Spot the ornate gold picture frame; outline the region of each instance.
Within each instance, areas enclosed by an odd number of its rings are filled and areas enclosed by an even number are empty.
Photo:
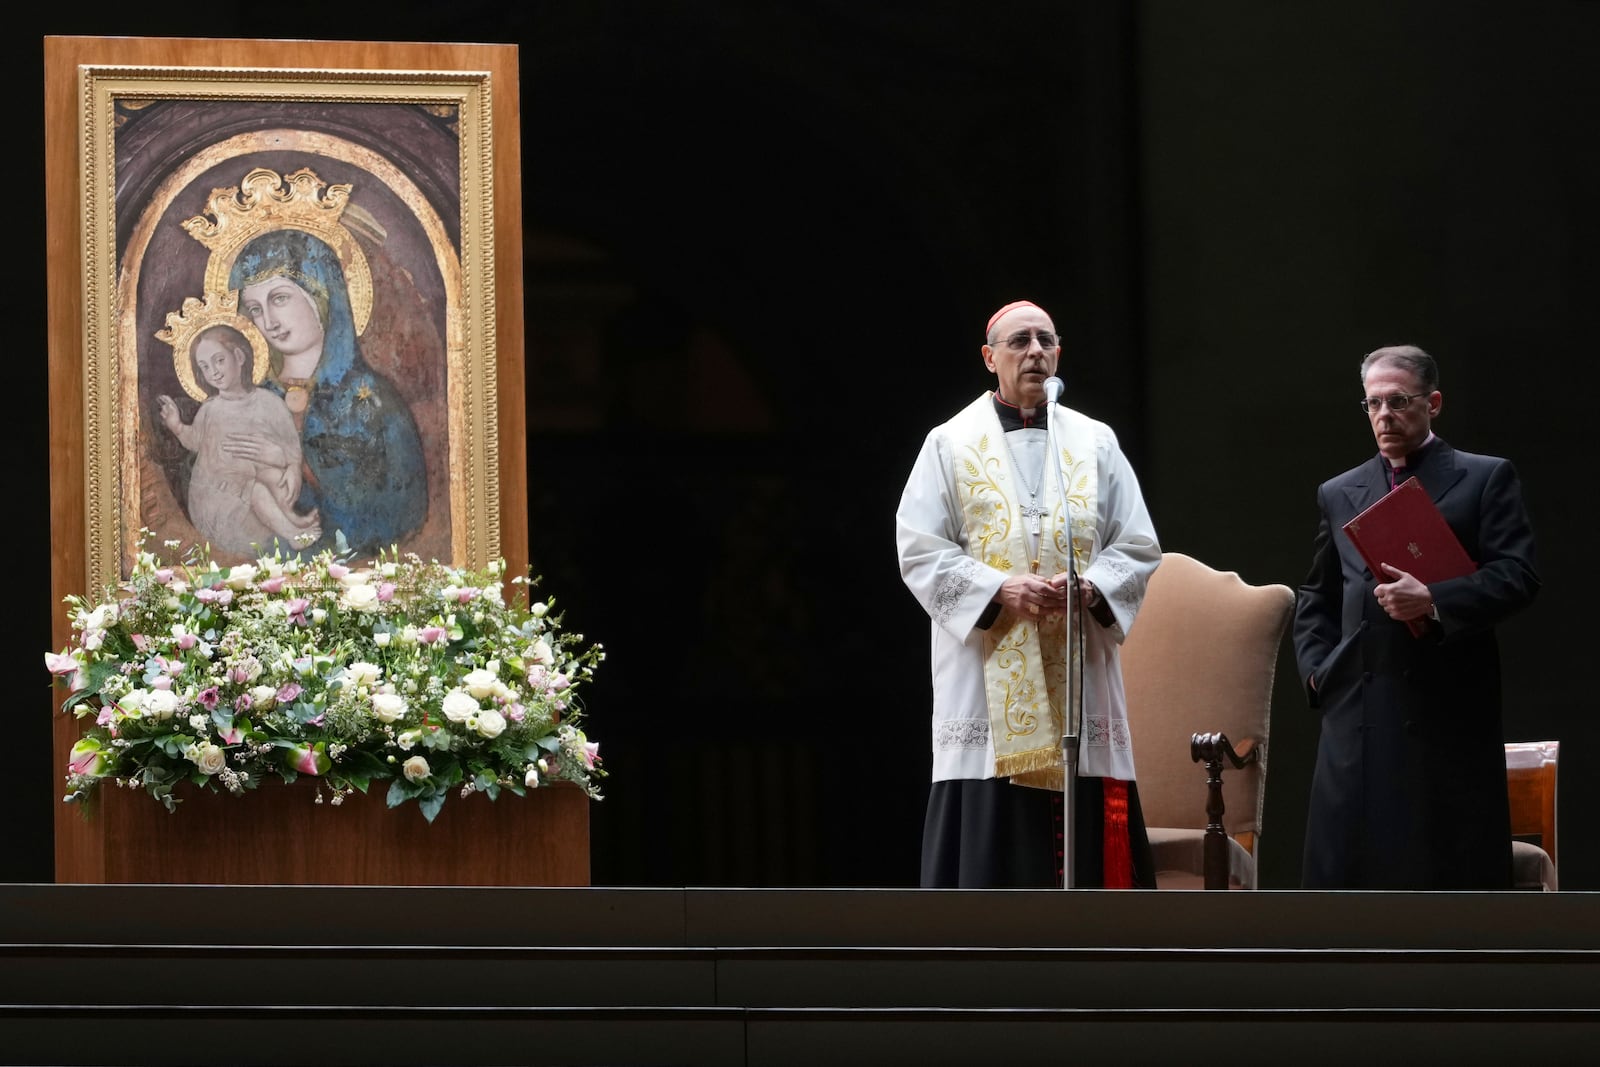
[[[497,387],[494,86],[488,70],[194,67],[80,64],[79,193],[83,230],[82,323],[87,579],[94,588],[126,575],[145,529],[154,541],[208,542],[221,561],[252,559],[265,545],[297,550],[335,547],[368,554],[387,547],[475,566],[502,555]],[[199,371],[197,350],[208,336],[234,370],[221,388]]]
[[[244,561],[264,551],[348,550],[363,561],[388,548],[476,568],[503,557],[511,575],[528,567],[518,71],[515,45],[53,37],[45,39],[45,72],[53,595],[97,594],[127,574],[141,543],[207,542],[219,562]],[[79,820],[61,818],[57,827],[58,872],[95,881],[103,842]],[[71,720],[61,719],[56,739],[58,765],[71,743]],[[63,612],[53,627],[58,647],[71,635]]]

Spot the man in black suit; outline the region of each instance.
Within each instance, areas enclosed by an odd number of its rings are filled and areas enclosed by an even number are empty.
[[[1299,591],[1294,621],[1295,656],[1312,706],[1321,710],[1320,735],[1308,816],[1302,884],[1309,888],[1432,889],[1503,889],[1511,886],[1511,844],[1501,721],[1501,678],[1494,626],[1533,601],[1538,589],[1534,539],[1516,471],[1506,459],[1458,451],[1431,431],[1442,406],[1436,362],[1426,352],[1409,345],[1378,348],[1362,362],[1363,406],[1378,444],[1378,455],[1319,486],[1320,521],[1311,569]],[[1427,585],[1385,561],[1382,575],[1372,575],[1341,526],[1411,476],[1418,479],[1476,564],[1475,573]],[[1414,637],[1406,622],[1426,619],[1423,635]]]

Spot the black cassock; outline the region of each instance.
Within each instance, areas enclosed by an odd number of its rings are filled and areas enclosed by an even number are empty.
[[[921,884],[922,888],[1059,888],[1062,878],[1063,806],[1060,792],[1012,785],[1007,779],[938,781],[931,786],[922,844]],[[1104,886],[1107,830],[1105,779],[1079,776],[1074,793],[1075,852],[1074,883],[1079,889]],[[1111,852],[1119,866],[1131,867],[1132,888],[1155,888],[1154,863],[1134,781],[1126,783],[1126,840],[1113,842]],[[1113,804],[1113,839],[1120,833],[1121,813]]]
[[[1514,467],[1505,459],[1462,452],[1436,437],[1407,461],[1479,569],[1474,574],[1430,585],[1439,617],[1420,638],[1385,614],[1372,593],[1379,580],[1370,573],[1341,527],[1391,489],[1387,469],[1381,455],[1323,484],[1317,491],[1321,517],[1311,570],[1298,592],[1293,639],[1299,672],[1312,706],[1322,713],[1307,823],[1302,883],[1308,888],[1433,889],[1495,889],[1511,887],[1510,833],[1501,718],[1501,671],[1494,627],[1533,600],[1539,588],[1533,534]]]

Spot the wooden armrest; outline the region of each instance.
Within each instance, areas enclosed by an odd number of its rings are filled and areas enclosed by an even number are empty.
[[[1222,732],[1194,733],[1191,739],[1191,755],[1193,761],[1209,763],[1214,760],[1219,762],[1225,757],[1237,770],[1263,758],[1258,738],[1248,737],[1235,748]]]
[[[1228,838],[1222,822],[1225,809],[1222,792],[1222,775],[1224,758],[1237,770],[1262,760],[1264,747],[1253,737],[1245,739],[1236,749],[1222,732],[1192,734],[1191,755],[1193,760],[1204,764],[1207,774],[1207,822],[1203,845],[1204,889],[1228,889],[1229,881]]]

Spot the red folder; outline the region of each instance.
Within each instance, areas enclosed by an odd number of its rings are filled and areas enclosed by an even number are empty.
[[[1380,583],[1391,580],[1380,564],[1386,563],[1411,574],[1425,584],[1473,573],[1477,568],[1421,484],[1413,476],[1343,526],[1344,531]],[[1426,620],[1415,620],[1407,624],[1415,636],[1426,631]]]

